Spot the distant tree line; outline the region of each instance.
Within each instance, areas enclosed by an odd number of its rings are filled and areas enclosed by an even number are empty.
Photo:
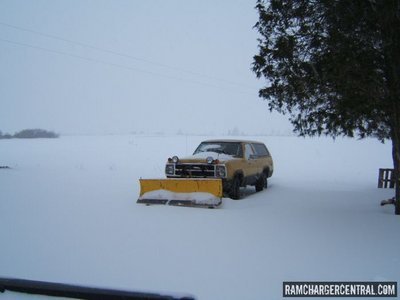
[[[18,132],[13,135],[7,133],[3,134],[0,130],[0,139],[25,138],[57,138],[60,136],[59,135],[51,131],[49,131],[41,129],[25,129]]]

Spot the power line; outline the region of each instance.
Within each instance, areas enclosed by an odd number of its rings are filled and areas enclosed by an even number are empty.
[[[192,75],[210,79],[219,81],[229,85],[238,86],[251,90],[257,89],[252,87],[239,83],[208,75],[177,67],[146,59],[138,57],[124,53],[102,48],[78,41],[67,39],[59,36],[41,32],[34,30],[10,24],[4,22],[0,22],[0,26],[8,27],[16,30],[23,31],[42,36],[48,38],[61,41],[72,44],[102,52],[109,54],[118,56],[134,60],[143,62],[157,66],[173,70]]]
[[[59,55],[66,56],[91,62],[110,66],[128,70],[136,72],[146,73],[152,75],[180,81],[184,81],[195,84],[200,85],[226,90],[232,91],[231,89],[222,87],[220,86],[198,81],[163,74],[146,70],[109,62],[93,58],[87,57],[66,52],[47,48],[39,46],[14,41],[6,39],[0,38],[0,42],[7,43],[19,46],[38,50],[55,54]],[[244,91],[235,90],[238,92],[245,94],[252,94]]]

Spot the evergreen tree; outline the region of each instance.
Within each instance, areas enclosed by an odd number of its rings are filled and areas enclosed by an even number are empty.
[[[400,171],[400,0],[377,1],[373,0],[290,0],[276,1],[257,0],[256,8],[259,14],[259,20],[255,26],[259,33],[259,53],[253,57],[253,70],[259,78],[265,78],[267,84],[259,92],[260,97],[268,101],[269,109],[289,114],[295,131],[303,136],[321,135],[359,137],[373,136],[381,140],[391,139],[395,177],[399,179]],[[396,190],[395,213],[400,215],[400,187],[396,179]]]

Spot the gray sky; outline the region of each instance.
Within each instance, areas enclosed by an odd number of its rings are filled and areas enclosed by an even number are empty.
[[[291,127],[285,116],[269,113],[266,103],[256,96],[262,84],[250,70],[253,55],[257,52],[257,32],[252,28],[258,19],[253,2],[248,0],[204,0],[200,1],[168,0],[149,1],[141,0],[1,0],[0,8],[0,131],[12,133],[25,128],[41,128],[64,133],[126,133],[137,131],[175,133],[179,130],[185,133],[226,133],[236,127],[241,131],[249,134],[279,132],[290,132]]]

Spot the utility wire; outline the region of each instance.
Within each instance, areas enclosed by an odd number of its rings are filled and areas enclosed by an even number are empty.
[[[204,74],[181,68],[157,62],[142,58],[137,57],[124,53],[98,47],[85,43],[68,39],[58,36],[18,26],[17,26],[0,21],[0,26],[8,27],[16,30],[23,31],[42,36],[48,38],[61,41],[72,44],[102,52],[126,58],[134,60],[143,62],[157,66],[173,70],[192,75],[210,79],[219,81],[229,85],[238,86],[251,90],[255,90],[258,89],[250,86],[235,82]]]
[[[113,63],[101,60],[83,56],[61,51],[33,45],[25,43],[18,42],[6,39],[0,38],[0,42],[7,43],[19,46],[38,50],[42,51],[70,57],[87,61],[119,68],[129,70],[131,71],[144,73],[156,76],[170,79],[180,81],[184,81],[195,84],[200,85],[211,87],[219,89],[232,91],[232,89],[220,86],[198,81],[163,74],[146,70],[141,69]],[[252,94],[246,91],[236,90],[238,92],[245,94]]]

